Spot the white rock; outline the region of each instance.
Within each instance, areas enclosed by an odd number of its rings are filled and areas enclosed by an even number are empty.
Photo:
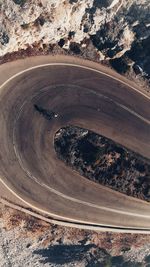
[[[118,46],[122,48],[117,52],[115,52],[113,57],[119,57],[129,50],[135,38],[134,30],[138,23],[142,23],[144,17],[147,28],[147,32],[141,33],[141,38],[145,38],[148,34],[149,28],[148,29],[149,21],[147,11],[150,4],[145,0],[125,0],[127,1],[118,0],[106,1],[108,2],[106,7],[99,8],[99,7],[94,0],[86,0],[78,1],[73,3],[69,0],[26,0],[25,4],[22,6],[16,4],[11,0],[1,1],[0,3],[1,7],[0,30],[0,56],[22,49],[26,49],[27,47],[37,43],[42,46],[42,44],[56,44],[61,38],[65,38],[65,43],[64,48],[69,49],[70,42],[76,42],[80,44],[84,38],[89,39],[91,35],[94,35],[106,25],[110,24],[110,27],[106,31],[104,35],[97,35],[99,39],[102,43],[111,42],[116,44],[112,46],[112,50],[115,50]],[[98,52],[100,53],[100,58],[109,58],[106,52],[102,50]],[[71,40],[67,38],[70,31],[75,33]],[[40,20],[37,19],[44,19],[40,26]],[[135,14],[131,12],[134,7],[135,11]],[[136,11],[138,15],[138,19],[136,15]],[[94,51],[98,51],[96,47]],[[116,21],[118,18],[118,24]]]

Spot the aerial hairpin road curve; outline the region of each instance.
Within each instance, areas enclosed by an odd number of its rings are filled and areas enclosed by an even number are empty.
[[[146,158],[150,159],[150,100],[147,94],[139,90],[138,86],[127,80],[113,71],[97,63],[73,57],[72,56],[38,56],[7,63],[0,66],[0,139],[0,181],[14,194],[20,199],[33,208],[56,219],[84,226],[99,228],[126,229],[133,231],[150,232],[150,203],[130,197],[95,183],[83,177],[65,165],[62,161],[58,159],[54,147],[54,137],[57,130],[66,125],[74,125],[88,129],[101,134],[140,154]],[[55,111],[58,117],[49,121],[43,118],[35,109],[35,105],[40,106],[46,109]]]

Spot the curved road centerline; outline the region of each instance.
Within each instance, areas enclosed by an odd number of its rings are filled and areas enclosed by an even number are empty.
[[[20,116],[23,108],[24,106],[28,101],[26,100],[23,104],[17,117],[14,125],[13,136],[13,144],[15,153],[21,167],[27,174],[32,179],[41,186],[46,188],[51,192],[55,193],[55,194],[60,196],[66,199],[70,200],[74,202],[80,203],[88,206],[93,207],[104,210],[111,211],[115,212],[115,213],[131,215],[131,216],[135,216],[136,215],[132,213],[119,210],[113,209],[106,207],[95,205],[91,203],[79,200],[75,198],[70,197],[50,187],[45,184],[38,181],[38,178],[37,178],[33,175],[26,169],[24,167],[18,152],[16,148],[14,138],[15,140],[15,125],[19,119]],[[149,124],[150,124],[150,121],[142,117],[138,114],[124,106],[119,104],[120,103],[115,102],[107,97],[107,99],[113,102],[117,105],[122,107],[122,108],[127,110],[128,112],[133,114],[142,120]],[[137,217],[141,217],[150,218],[150,215],[146,215],[136,214]],[[33,97],[33,98],[37,96],[37,94],[36,93]],[[102,95],[98,94],[102,97],[104,96]]]
[[[28,68],[24,70],[19,72],[11,77],[0,86],[0,89],[4,88],[2,87],[4,86],[8,83],[13,79],[22,74],[26,72],[34,69],[43,67],[48,66],[62,66],[66,65],[64,66],[77,67],[82,68],[100,73],[108,77],[112,78],[112,75],[110,75],[106,73],[99,70],[97,70],[93,68],[80,65],[76,64],[68,63],[64,63],[56,62],[58,63],[52,62],[54,63],[50,63],[42,64]],[[133,86],[129,85],[129,83],[125,82],[118,78],[114,77],[113,78],[113,79],[122,83],[122,84],[126,85],[137,92],[138,93],[149,99],[150,99],[150,96],[149,96],[142,92],[138,89],[137,89]]]
[[[32,207],[54,217],[67,220],[73,222],[78,222],[86,224],[99,225],[146,230],[150,230],[150,208],[149,203],[132,198],[90,181],[84,178],[70,169],[57,158],[53,145],[53,139],[56,131],[60,128],[68,124],[74,124],[81,127],[89,129],[106,136],[134,151],[139,153],[145,157],[150,158],[149,148],[150,148],[149,136],[150,126],[149,96],[140,91],[133,85],[116,74],[98,64],[68,57],[38,57],[31,60],[24,60],[12,63],[13,68],[10,73],[7,68],[7,64],[0,67],[5,75],[2,77],[0,91],[0,107],[1,115],[0,136],[1,140],[0,147],[1,152],[0,156],[2,160],[0,167],[2,183],[18,197]],[[48,122],[44,120],[34,111],[33,106],[37,102],[45,107],[50,106],[55,110],[62,115],[59,119]],[[97,111],[98,107],[102,107],[101,112]],[[71,60],[76,63],[71,64]]]

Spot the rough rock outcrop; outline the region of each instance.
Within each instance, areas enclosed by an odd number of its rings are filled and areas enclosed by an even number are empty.
[[[70,50],[76,54],[86,54],[89,50],[96,53],[98,60],[109,59],[111,64],[118,72],[126,72],[132,66],[136,74],[140,73],[147,78],[150,74],[150,55],[149,51],[150,21],[149,13],[150,7],[150,2],[146,0],[84,0],[82,1],[76,0],[6,0],[0,2],[1,13],[0,40],[0,56],[16,51],[37,45],[43,49],[48,45],[57,44],[66,50]]]

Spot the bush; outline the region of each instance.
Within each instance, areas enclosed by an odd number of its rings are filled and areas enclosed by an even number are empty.
[[[123,267],[143,267],[143,264],[139,262],[135,262],[127,261],[129,262],[124,262],[122,266]]]
[[[21,6],[25,4],[26,0],[13,0],[14,3]]]
[[[70,44],[70,50],[75,54],[80,54],[81,50],[80,49],[80,45],[74,42],[73,42],[71,43]]]
[[[111,261],[112,265],[112,266],[119,267],[120,267],[123,262],[123,257],[121,254],[120,256],[116,256],[112,257]]]
[[[0,43],[3,45],[7,44],[8,42],[9,44],[9,37],[7,33],[5,32],[4,31],[0,38]]]
[[[149,255],[145,257],[145,261],[146,263],[150,263],[150,255]]]

